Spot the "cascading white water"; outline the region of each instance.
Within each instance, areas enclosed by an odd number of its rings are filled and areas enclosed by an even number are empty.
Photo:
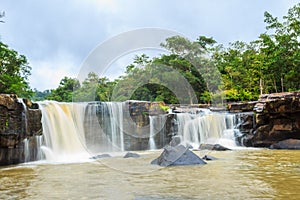
[[[155,126],[154,128],[155,122],[155,116],[149,116],[150,131],[148,132],[150,132],[149,135],[149,149],[152,150],[156,149],[156,146],[154,137],[156,133],[155,132]]]
[[[24,156],[25,156],[24,160],[25,162],[29,162],[30,160],[30,152],[29,145],[29,141],[27,138],[23,140],[24,146]]]
[[[225,146],[230,147],[236,147],[234,133],[236,131],[234,127],[236,119],[234,114],[216,113],[209,112],[206,110],[201,115],[197,114],[181,113],[177,114],[178,128],[178,133],[182,138],[183,142],[191,145],[195,148],[198,148],[201,143],[205,143],[214,144],[218,143]]]
[[[42,120],[44,140],[45,144],[42,148],[47,160],[60,161],[77,161],[80,159],[85,159],[89,157],[89,155],[86,149],[83,124],[83,120],[85,111],[86,104],[82,103],[70,104],[72,103],[61,103],[49,101],[39,103],[42,114]]]
[[[167,138],[165,125],[166,125],[167,116],[166,114],[162,114],[162,115],[149,116],[149,148],[150,150],[154,150],[158,148],[156,147],[162,147],[166,145],[166,140],[167,142],[166,136]]]
[[[27,138],[23,140],[24,146],[24,161],[27,162],[34,160],[41,160],[43,159],[43,155],[41,151],[42,141],[42,136],[32,136],[34,137]]]
[[[124,143],[123,124],[123,109],[124,103],[122,102],[105,102],[106,107],[107,106],[110,118],[111,134],[111,140],[114,147],[118,148],[122,151],[124,151]]]
[[[124,151],[125,142],[124,137],[124,110],[125,102],[101,102],[79,103],[60,103],[52,101],[39,102],[42,113],[43,139],[42,150],[47,160],[60,161],[77,161],[81,159],[88,159],[93,154],[111,151]],[[176,115],[176,122],[178,130],[178,135],[182,137],[183,142],[190,144],[197,149],[201,143],[208,143],[212,144],[217,143],[229,147],[235,146],[235,128],[237,120],[235,114],[215,113],[210,112],[207,110],[203,110],[198,114],[180,113]],[[149,145],[149,149],[156,149],[158,144],[160,148],[167,144],[167,135],[172,133],[166,133],[165,123],[168,115],[159,115],[157,116],[150,116]],[[126,148],[130,147],[130,141],[126,140]],[[28,149],[28,141],[25,139],[25,149]],[[35,143],[41,145],[41,139]]]
[[[61,103],[53,101],[39,102],[42,113],[42,119],[44,142],[42,148],[47,160],[60,161],[69,161],[89,158],[91,154],[108,151],[124,151],[123,120],[123,109],[124,103],[116,102],[107,102],[99,104],[95,103]],[[97,114],[101,115],[101,119],[103,120],[103,124],[100,124]],[[97,113],[100,109],[100,114]]]

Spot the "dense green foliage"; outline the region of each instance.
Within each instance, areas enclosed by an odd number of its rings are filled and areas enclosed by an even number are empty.
[[[194,42],[180,36],[169,37],[161,46],[171,53],[151,58],[145,54],[137,55],[133,58],[133,63],[127,66],[125,74],[112,82],[107,77],[100,77],[92,71],[81,84],[77,79],[65,77],[61,80],[59,87],[53,90],[41,92],[35,91],[34,100],[40,100],[47,99],[61,101],[122,101],[130,99],[153,101],[163,101],[167,103],[219,103],[225,101],[237,101],[256,100],[260,94],[267,93],[291,91],[300,91],[300,3],[288,10],[282,21],[265,11],[266,32],[262,33],[257,39],[248,43],[241,41],[232,42],[226,47],[217,43],[212,37],[199,36]],[[30,74],[30,68],[25,57],[10,49],[5,44],[1,43],[0,89],[1,93],[16,93],[20,96],[30,96],[31,92],[27,79]]]
[[[265,11],[265,19],[267,32],[260,35],[258,39],[249,43],[249,44],[238,41],[231,44],[229,48],[221,48],[214,52],[214,59],[223,77],[223,81],[226,95],[228,100],[248,100],[257,99],[258,95],[263,93],[267,93],[291,91],[296,91],[300,89],[300,40],[300,3],[289,10],[287,15],[283,17],[283,23],[269,13]]]
[[[22,55],[19,55],[16,51],[11,49],[5,44],[1,42],[0,43],[0,93],[8,93],[8,94],[12,93],[16,94],[20,97],[30,97],[33,93],[31,89],[30,88],[28,81],[28,77],[30,74],[31,67],[28,64],[26,57]]]
[[[300,3],[289,10],[287,15],[283,17],[283,23],[266,11],[265,16],[266,32],[261,34],[258,39],[248,43],[238,41],[231,43],[226,48],[218,43],[212,38],[201,36],[195,41],[189,41],[188,39],[178,36],[167,38],[165,42],[160,45],[170,51],[170,54],[162,55],[151,59],[145,54],[135,56],[133,63],[128,66],[124,76],[112,82],[105,78],[100,78],[92,72],[83,83],[73,93],[77,100],[83,101],[88,100],[99,100],[104,101],[109,100],[118,101],[122,101],[130,99],[154,101],[163,101],[167,103],[219,103],[224,101],[238,101],[253,100],[257,99],[260,94],[265,93],[292,91],[299,91],[300,81],[299,77],[300,71]],[[57,90],[53,90],[54,96],[52,94],[53,99],[67,101],[71,100],[71,88],[65,86],[64,81]],[[69,97],[60,99],[65,96]]]

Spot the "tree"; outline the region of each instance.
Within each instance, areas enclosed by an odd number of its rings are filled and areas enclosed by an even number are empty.
[[[47,96],[46,99],[51,100],[61,101],[66,102],[72,102],[73,100],[73,91],[80,87],[79,81],[78,80],[74,78],[64,77],[60,82],[60,83],[57,89],[52,90],[50,95]]]
[[[80,102],[87,101],[110,101],[110,100],[114,86],[116,83],[116,81],[111,81],[106,77],[99,77],[96,73],[92,72],[90,72],[87,77],[82,83],[81,86],[74,90],[73,96],[73,100],[76,101],[82,101]]]
[[[287,15],[283,17],[283,22],[280,22],[277,17],[273,17],[269,12],[265,12],[265,21],[267,25],[266,28],[269,33],[261,34],[257,42],[260,47],[260,53],[264,58],[264,62],[267,68],[270,75],[268,77],[269,88],[268,92],[287,91],[299,90],[300,80],[299,81],[300,67],[300,40],[299,42],[300,34],[300,3],[289,9]]]
[[[24,97],[28,98],[32,96],[33,92],[30,88],[28,81],[28,77],[32,73],[30,72],[31,68],[28,63],[26,57],[23,55],[19,55],[15,50],[9,49],[9,47],[5,44],[1,42],[0,43],[0,93],[14,93],[18,95],[20,97]]]
[[[51,91],[50,90],[46,90],[42,92],[37,90],[35,87],[34,92],[34,94],[31,99],[35,101],[42,101],[47,99],[47,96],[51,95]]]

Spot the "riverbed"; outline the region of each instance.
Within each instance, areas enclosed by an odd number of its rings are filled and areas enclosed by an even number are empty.
[[[160,154],[162,150],[138,152],[141,156],[140,158],[121,158],[125,153],[116,154],[111,158],[103,158],[96,161],[81,161],[73,163],[51,163],[44,161],[35,162],[0,168],[0,199],[107,199],[165,200],[178,199],[300,199],[300,151],[256,149],[246,149],[223,152],[209,151],[195,151],[196,154],[202,157],[206,154],[219,158],[219,160],[207,161],[208,165],[169,167],[158,167],[149,163]]]

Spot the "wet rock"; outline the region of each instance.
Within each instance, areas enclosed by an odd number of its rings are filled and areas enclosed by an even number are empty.
[[[221,151],[232,150],[219,144],[200,144],[199,149],[202,150],[210,150]]]
[[[296,150],[300,150],[300,140],[296,139],[287,139],[271,145],[270,148],[271,149],[285,149]]]
[[[229,112],[235,113],[242,112],[248,112],[253,111],[254,106],[257,104],[257,101],[251,101],[253,102],[237,103],[230,103],[228,104],[228,108]]]
[[[141,156],[139,154],[130,152],[127,152],[123,158],[138,158]]]
[[[96,159],[107,158],[112,157],[108,154],[99,154],[101,155],[97,155],[90,158],[91,159]]]
[[[25,162],[24,145],[25,145],[24,140],[29,141],[27,144],[30,152],[32,152],[28,158],[28,154],[25,160],[30,161],[36,160],[37,153],[36,153],[36,146],[31,141],[35,141],[36,136],[42,135],[41,112],[38,108],[38,105],[33,103],[29,100],[25,99],[19,99],[16,95],[12,94],[0,94],[0,165],[15,164]]]
[[[208,161],[214,160],[218,160],[218,158],[208,155],[206,155],[201,159]]]
[[[168,146],[164,148],[164,150],[160,156],[151,162],[151,164],[155,164],[161,166],[170,166],[189,165],[202,165],[207,163],[204,161],[199,157],[191,151],[182,145],[179,145],[174,147],[172,146]]]
[[[261,95],[260,98],[254,108],[255,112],[255,120],[256,124],[255,129],[251,138],[251,142],[252,146],[257,147],[270,147],[271,145],[286,139],[300,139],[300,92],[287,92],[285,93],[277,93],[265,95]]]

